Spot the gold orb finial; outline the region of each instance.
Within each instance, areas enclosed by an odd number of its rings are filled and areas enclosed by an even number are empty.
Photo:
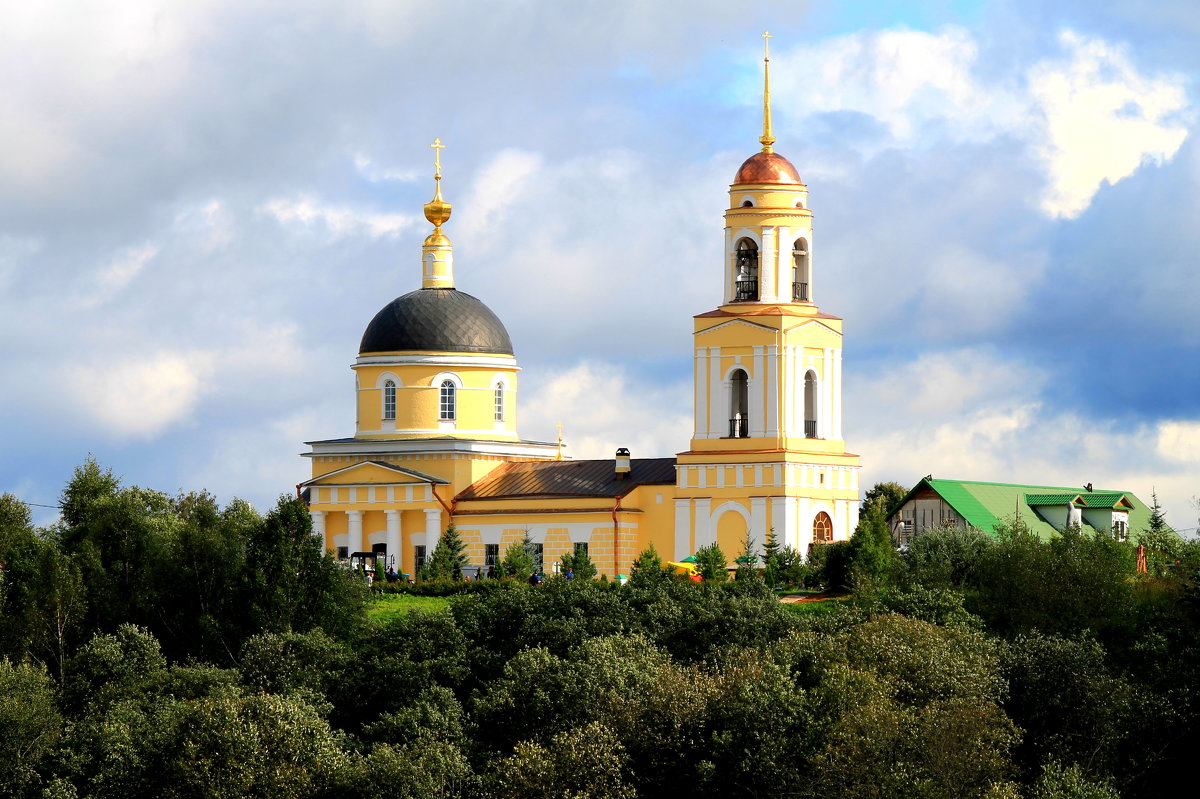
[[[776,140],[771,131],[771,118],[769,76],[769,40],[772,36],[765,30],[762,35],[764,42],[764,107],[763,134],[759,140],[763,145],[762,152],[769,153],[773,152],[773,144]]]
[[[440,182],[442,178],[440,167],[440,150],[445,148],[438,137],[431,146],[435,151],[435,194],[433,199],[424,205],[424,214],[427,220],[435,226],[435,234],[440,234],[440,228],[450,217],[452,208],[451,204],[443,200],[440,188]]]

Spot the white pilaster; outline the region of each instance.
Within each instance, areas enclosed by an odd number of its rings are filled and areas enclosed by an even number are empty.
[[[767,379],[766,383],[767,399],[767,416],[765,420],[765,431],[768,436],[779,435],[779,414],[778,401],[779,395],[778,346],[771,345],[766,348],[767,354]]]
[[[727,417],[722,417],[728,410],[729,395],[728,384],[722,378],[721,369],[720,348],[713,347],[708,349],[708,359],[709,401],[708,405],[709,433],[715,437],[723,437],[728,424]]]
[[[691,554],[690,499],[676,498],[675,503],[674,560],[679,561]]]
[[[753,366],[754,373],[750,382],[748,402],[750,409],[750,437],[763,437],[766,429],[766,407],[765,396],[766,371],[764,361],[763,347],[759,345],[754,345]]]
[[[767,527],[766,511],[767,505],[767,497],[751,497],[750,504],[750,521],[749,530],[751,535],[757,542],[757,546],[761,547],[762,543],[765,542]]]

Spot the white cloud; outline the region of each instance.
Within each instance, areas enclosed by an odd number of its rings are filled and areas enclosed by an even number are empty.
[[[622,367],[602,362],[584,361],[539,385],[521,400],[519,423],[522,437],[553,441],[557,435],[555,424],[562,422],[567,456],[580,459],[611,458],[618,447],[628,447],[635,458],[668,456],[685,449],[692,433],[691,409],[685,403],[691,397],[688,387],[635,380]]]
[[[1113,184],[1133,174],[1144,163],[1160,163],[1173,157],[1189,133],[1179,117],[1188,107],[1182,76],[1145,77],[1136,71],[1124,48],[1066,31],[1060,36],[1068,60],[1043,62],[1029,71],[1030,90],[1046,121],[1046,140],[1039,146],[1051,177],[1041,208],[1054,217],[1075,218],[1083,212],[1103,183]]]
[[[371,182],[391,182],[410,183],[416,181],[419,177],[419,173],[414,169],[398,169],[383,167],[378,164],[368,155],[361,153],[356,153],[353,158],[356,171],[365,179]]]
[[[1200,420],[1170,420],[1129,426],[1112,419],[1085,417],[1075,412],[1054,410],[1043,398],[1043,388],[1056,376],[988,351],[970,349],[940,353],[926,353],[866,380],[850,374],[845,388],[847,447],[863,456],[865,487],[882,480],[896,480],[909,486],[926,473],[942,478],[1082,487],[1088,481],[1099,487],[1131,491],[1147,503],[1154,488],[1177,527],[1190,528],[1194,523],[1187,505],[1197,491],[1195,467],[1200,460]]]
[[[335,239],[359,235],[364,235],[374,238],[395,236],[409,227],[416,221],[414,216],[398,213],[378,213],[345,207],[323,205],[309,195],[287,199],[279,198],[268,201],[257,208],[258,212],[267,214],[283,224],[311,228],[320,225]]]
[[[488,233],[504,224],[508,211],[523,198],[523,193],[533,185],[533,178],[542,171],[543,159],[539,153],[513,149],[507,149],[499,152],[480,172],[460,206],[459,227],[471,230],[471,234],[478,242],[487,243]],[[547,176],[541,174],[540,179],[545,181]]]
[[[1157,427],[1157,451],[1164,458],[1172,462],[1189,465],[1193,468],[1200,464],[1200,421],[1163,421]],[[1200,493],[1200,485],[1196,489]]]
[[[855,111],[877,120],[887,133],[884,139],[867,139],[857,144],[869,156],[889,147],[923,149],[941,145],[944,141],[983,142],[1009,138],[1024,142],[1039,161],[1046,181],[1039,208],[1052,218],[1075,218],[1083,212],[1104,183],[1113,184],[1133,174],[1141,165],[1171,160],[1188,134],[1183,120],[1191,114],[1181,75],[1143,75],[1134,65],[1125,47],[1065,30],[1060,36],[1061,56],[1040,61],[1020,74],[984,75],[973,35],[960,27],[947,26],[934,33],[900,30],[848,34],[772,57],[780,116],[801,129],[810,114]]]
[[[74,396],[83,400],[74,406],[88,414],[114,437],[152,437],[168,427],[185,419],[192,411],[202,393],[207,390],[205,380],[211,372],[212,358],[204,354],[163,352],[149,357],[128,359],[100,367],[88,367],[72,371],[67,380]]]
[[[94,308],[104,304],[128,286],[159,253],[159,248],[150,242],[122,249],[111,262],[96,275],[92,290],[79,300],[80,307]]]

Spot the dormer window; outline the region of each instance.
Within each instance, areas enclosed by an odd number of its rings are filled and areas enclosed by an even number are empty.
[[[387,380],[384,384],[383,391],[383,419],[388,420],[395,420],[396,416],[396,386],[395,382],[391,380]]]
[[[754,241],[744,238],[738,242],[735,257],[735,301],[755,301],[759,299],[758,271],[759,265],[759,255],[758,248]]]
[[[456,387],[453,381],[447,379],[441,383],[439,395],[439,419],[443,421],[453,421],[456,417]]]

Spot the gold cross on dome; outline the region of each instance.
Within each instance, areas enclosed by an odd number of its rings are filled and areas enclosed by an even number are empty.
[[[769,39],[773,37],[767,32],[765,30],[762,36],[764,39],[764,58],[769,60]]]
[[[440,150],[446,147],[440,142],[440,138],[435,138],[434,143],[430,146],[435,149],[435,177],[440,177]]]

